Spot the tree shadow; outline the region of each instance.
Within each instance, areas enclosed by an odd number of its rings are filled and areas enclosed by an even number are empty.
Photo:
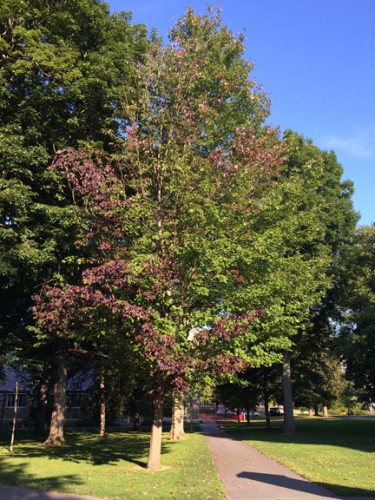
[[[34,476],[30,473],[26,473],[25,471],[29,464],[27,462],[23,463],[13,464],[2,457],[0,459],[1,469],[0,476],[1,480],[1,484],[5,484],[11,486],[21,487],[27,483],[28,488],[37,490],[54,491],[63,491],[67,483],[74,485],[80,485],[84,483],[79,479],[77,475],[72,474],[59,476],[47,477],[43,478]],[[13,491],[6,489],[6,496],[2,496],[8,500],[13,498],[18,500],[20,498],[20,492]],[[38,495],[38,499],[44,497]]]
[[[307,481],[301,479],[293,478],[282,475],[262,473],[244,471],[238,474],[237,477],[243,478],[286,489],[310,494],[338,499],[338,495],[329,490],[335,489],[334,490],[345,496],[350,495],[366,496],[368,498],[375,494],[375,490],[369,490],[358,488],[355,489],[336,484],[319,482],[318,484]]]
[[[245,471],[237,474],[237,477],[243,478],[286,489],[300,492],[330,497],[333,498],[338,498],[335,494],[327,491],[313,483],[306,481],[281,475],[273,474],[250,472]]]
[[[26,435],[23,439],[19,437],[15,447],[15,453],[18,457],[23,456],[30,458],[43,457],[52,460],[56,459],[75,463],[86,462],[92,465],[113,465],[121,461],[125,461],[146,468],[150,437],[147,433],[136,433],[129,431],[120,431],[110,432],[105,439],[99,437],[97,432],[91,431],[76,431],[70,430],[66,432],[66,443],[60,446],[46,446],[41,442],[37,442]],[[170,452],[170,443],[162,442],[162,455]]]

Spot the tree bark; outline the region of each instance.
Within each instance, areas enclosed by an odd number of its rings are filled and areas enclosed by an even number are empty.
[[[328,412],[328,406],[325,404],[323,404],[323,418],[327,418],[329,417]]]
[[[151,434],[149,456],[147,468],[152,470],[156,470],[160,469],[161,461],[162,427],[164,398],[164,396],[161,391],[154,395],[153,406],[153,420]]]
[[[183,394],[178,391],[173,391],[172,413],[172,417],[170,435],[171,440],[175,441],[183,438],[185,433],[184,432],[184,405]]]
[[[99,385],[100,391],[100,428],[99,437],[101,438],[105,438],[106,436],[106,408],[105,387],[105,378],[104,371],[102,368],[100,375],[100,381]]]
[[[56,380],[54,386],[54,402],[49,435],[44,444],[47,445],[60,445],[65,442],[64,433],[65,406],[66,398],[66,385],[67,371],[65,361],[64,359],[60,358],[57,363],[57,367]]]
[[[38,437],[44,436],[45,432],[45,423],[46,409],[48,394],[49,385],[50,377],[50,369],[49,364],[45,361],[43,368],[40,384],[38,404],[37,408],[36,423],[34,433],[35,436]]]
[[[293,413],[293,402],[292,397],[291,376],[290,353],[285,351],[283,355],[283,374],[282,378],[283,394],[284,412],[283,433],[287,435],[291,435],[295,434],[295,425]]]

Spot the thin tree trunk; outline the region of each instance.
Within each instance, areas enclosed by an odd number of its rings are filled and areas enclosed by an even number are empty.
[[[39,437],[44,436],[45,432],[45,419],[46,409],[48,394],[50,375],[50,371],[49,364],[46,362],[44,365],[40,384],[38,404],[37,410],[35,430],[34,431],[35,436]]]
[[[327,418],[329,417],[328,412],[328,406],[324,404],[323,405],[323,418]]]
[[[17,378],[16,382],[15,391],[15,400],[14,407],[13,420],[12,431],[11,436],[10,447],[9,449],[10,453],[13,453],[14,440],[15,436],[16,421],[18,404],[19,384]]]
[[[313,408],[310,407],[309,410],[309,417],[312,417],[314,415],[314,411]]]
[[[163,412],[164,398],[162,393],[158,392],[154,397],[153,404],[153,420],[151,434],[149,456],[147,467],[148,469],[155,470],[160,469],[161,461],[162,428]]]
[[[285,351],[283,355],[283,375],[282,380],[283,392],[284,414],[283,433],[287,435],[291,435],[295,434],[295,426],[293,412],[292,390],[291,383],[291,372],[290,357],[290,353]]]
[[[266,422],[266,427],[269,431],[271,428],[271,421],[269,411],[269,403],[268,394],[265,394],[264,397],[265,414]]]
[[[250,426],[250,403],[251,402],[247,401],[246,408],[246,418],[247,424],[245,425]]]
[[[173,391],[172,413],[172,417],[170,435],[171,440],[175,441],[180,439],[184,437],[184,405],[183,394],[178,391]]]
[[[269,399],[268,384],[269,374],[267,370],[268,369],[264,369],[263,374],[263,390],[264,404],[265,410],[266,426],[267,430],[271,430],[271,421],[269,411]]]
[[[106,437],[106,408],[105,387],[105,378],[104,371],[102,368],[100,375],[100,431],[99,435],[101,439]]]
[[[193,398],[191,395],[190,400],[190,431],[192,434],[193,430]]]
[[[315,404],[314,409],[314,416],[319,416],[319,409],[317,404]]]
[[[54,402],[49,435],[44,444],[49,445],[60,445],[65,442],[64,435],[64,427],[66,392],[66,383],[67,371],[65,362],[61,357],[57,363],[57,367],[56,380],[54,386]]]
[[[177,423],[178,427],[178,431],[180,438],[180,439],[184,437],[185,434],[184,427],[185,407],[184,409],[184,398],[183,394],[180,394],[179,403],[178,416]]]

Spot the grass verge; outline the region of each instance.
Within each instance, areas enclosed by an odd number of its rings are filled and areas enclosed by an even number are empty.
[[[293,436],[286,436],[281,433],[282,419],[272,420],[272,431],[267,431],[264,421],[252,421],[249,428],[244,422],[240,424],[230,423],[225,424],[227,432],[237,439],[243,440],[267,456],[271,457],[303,477],[341,495],[354,496],[375,496],[375,476],[373,472],[375,468],[375,418],[336,418],[324,419],[314,418],[296,418],[296,424],[297,434]]]
[[[110,433],[106,439],[100,439],[95,432],[69,430],[66,434],[67,444],[60,447],[46,447],[34,441],[27,432],[21,430],[17,432],[14,454],[10,455],[8,450],[9,432],[3,432],[1,436],[0,459],[0,484],[27,487],[37,489],[110,498],[114,500],[147,498],[154,499],[212,499],[216,500],[224,498],[223,487],[217,475],[206,441],[200,432],[186,433],[186,439],[172,443],[165,434],[162,449],[162,458],[163,470],[151,472],[144,468],[148,459],[149,434],[120,431]]]

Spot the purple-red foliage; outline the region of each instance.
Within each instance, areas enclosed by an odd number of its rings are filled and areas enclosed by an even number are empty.
[[[139,342],[143,345],[145,355],[155,362],[164,378],[169,378],[173,386],[180,387],[186,383],[185,376],[185,371],[189,361],[188,357],[178,346],[174,337],[168,335],[164,335],[156,331],[150,323],[145,323],[138,337]]]
[[[252,182],[251,187],[253,189],[257,185],[266,183],[270,181],[275,173],[284,165],[287,159],[286,152],[286,145],[279,138],[279,130],[267,127],[263,129],[263,133],[260,136],[254,129],[241,127],[236,130],[236,134],[232,142],[230,152],[218,148],[210,154],[210,161],[212,165],[226,177],[233,175],[240,169],[251,173]]]
[[[248,362],[241,358],[230,354],[225,353],[223,354],[219,354],[213,359],[209,359],[207,362],[207,371],[214,374],[223,374],[227,375],[244,372],[250,365]]]
[[[58,337],[67,338],[76,333],[84,324],[84,316],[83,312],[84,308],[97,306],[99,304],[107,306],[112,304],[113,299],[105,296],[99,290],[95,290],[89,287],[68,285],[64,288],[47,286],[43,288],[40,294],[33,296],[34,305],[32,309],[33,315],[38,324],[48,333],[56,335]]]
[[[125,269],[120,262],[114,262],[85,272],[85,276],[88,284],[84,286],[76,286],[68,285],[64,288],[46,286],[39,295],[33,297],[34,305],[32,311],[35,319],[45,332],[55,337],[66,341],[79,338],[82,331],[87,331],[89,319],[85,313],[90,308],[101,307],[101,314],[108,314],[121,322],[130,318],[137,321],[133,330],[127,330],[126,335],[131,336],[141,350],[143,357],[149,361],[165,379],[172,381],[174,386],[182,387],[184,383],[184,372],[187,360],[178,348],[174,337],[162,334],[154,329],[150,321],[150,317],[144,308],[133,304],[123,299],[118,299],[107,293],[111,288],[110,279],[111,275],[118,284],[122,282],[122,278],[116,275],[116,271]],[[105,292],[92,287],[91,285],[103,285]]]
[[[130,204],[130,200],[125,199],[124,187],[120,178],[104,156],[98,156],[94,159],[85,151],[71,149],[63,153],[59,153],[54,162],[49,168],[59,172],[65,180],[74,205],[81,207],[86,211],[85,222],[82,226],[84,237],[91,241],[96,240],[98,248],[105,251],[118,249],[118,239],[124,236],[124,229],[122,213]]]
[[[194,338],[195,342],[202,346],[206,346],[218,339],[224,341],[240,335],[245,334],[249,331],[250,324],[254,323],[256,319],[263,316],[263,310],[258,310],[253,312],[246,312],[240,315],[232,314],[228,314],[224,315],[219,319],[213,322],[210,328],[205,328],[198,330]]]
[[[83,282],[91,286],[99,286],[103,289],[112,292],[114,288],[118,288],[123,289],[129,287],[129,280],[131,276],[131,272],[129,268],[128,262],[122,259],[116,259],[87,270],[83,272]]]

